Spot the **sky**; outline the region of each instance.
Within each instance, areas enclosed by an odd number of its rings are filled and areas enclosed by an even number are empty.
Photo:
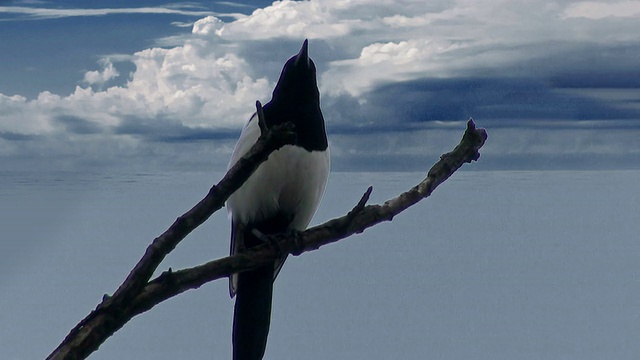
[[[80,1],[0,1],[0,181],[0,211],[4,226],[0,266],[16,276],[0,276],[6,319],[4,346],[18,360],[27,351],[46,355],[106,292],[118,285],[149,242],[206,193],[211,184],[206,174],[222,175],[243,123],[252,115],[256,99],[266,104],[285,61],[308,39],[316,66],[332,155],[332,173],[325,198],[314,224],[347,212],[367,186],[374,184],[372,203],[379,203],[420,181],[422,172],[457,144],[470,117],[490,134],[479,161],[462,169],[479,170],[546,169],[640,169],[640,20],[640,1],[469,1],[343,0],[222,2]],[[485,171],[457,174],[439,188],[431,199],[373,231],[289,262],[279,278],[270,343],[273,358],[295,355],[287,346],[307,347],[304,336],[312,336],[319,358],[334,358],[346,349],[372,356],[409,350],[443,357],[468,358],[479,354],[499,358],[549,358],[548,354],[580,358],[634,358],[638,325],[637,286],[637,172]],[[202,359],[202,351],[228,351],[232,305],[223,281],[174,299],[128,324],[93,355],[98,358],[119,358],[166,349],[165,358],[181,357],[187,351]],[[178,247],[164,265],[177,269],[227,254],[228,220],[222,211]],[[315,333],[301,331],[289,323],[317,326]],[[410,254],[387,240],[409,241]],[[35,330],[45,342],[25,345]],[[424,297],[424,304],[408,302],[411,294]],[[383,292],[366,279],[382,280]],[[321,283],[300,294],[300,285]],[[305,298],[289,309],[291,296]],[[356,266],[350,254],[363,253]],[[382,173],[344,173],[340,171],[378,171]],[[400,335],[389,343],[389,330]]]
[[[242,126],[254,110],[255,100],[267,102],[284,62],[297,52],[304,38],[310,40],[310,55],[317,64],[322,106],[332,149],[333,170],[420,170],[457,144],[469,117],[490,133],[478,169],[587,169],[638,168],[640,124],[640,37],[640,1],[418,1],[328,0],[260,2],[196,2],[104,1],[0,1],[0,159],[5,170],[203,169],[224,169]]]

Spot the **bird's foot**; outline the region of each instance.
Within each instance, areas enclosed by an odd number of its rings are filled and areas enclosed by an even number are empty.
[[[252,229],[252,233],[255,237],[263,242],[263,243],[268,244],[275,248],[277,251],[279,256],[283,255],[284,251],[279,242],[280,238],[278,236],[268,235],[265,234],[261,232],[257,229]]]
[[[305,249],[304,245],[301,240],[301,232],[293,229],[289,230],[285,233],[280,234],[276,235],[267,235],[263,233],[256,229],[252,229],[252,233],[256,238],[260,240],[264,243],[270,245],[277,250],[279,256],[283,256],[290,251],[287,251],[281,246],[280,241],[284,239],[293,239],[293,246],[290,253],[296,256],[300,255]]]

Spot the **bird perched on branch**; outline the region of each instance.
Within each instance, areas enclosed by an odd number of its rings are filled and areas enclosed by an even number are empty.
[[[330,165],[329,151],[323,116],[320,109],[315,63],[309,58],[307,39],[298,54],[289,59],[285,64],[272,95],[272,99],[262,108],[264,120],[267,128],[288,122],[292,123],[297,137],[297,144],[285,146],[271,154],[236,192],[229,197],[227,205],[232,220],[231,255],[236,254],[264,243],[256,233],[273,234],[306,229],[320,202],[327,181]],[[230,276],[230,295],[236,297],[232,336],[234,360],[261,360],[265,351],[270,322],[273,282],[286,258],[285,254],[272,264]],[[229,167],[233,166],[252,146],[261,134],[257,112],[250,119],[242,131],[231,158]]]

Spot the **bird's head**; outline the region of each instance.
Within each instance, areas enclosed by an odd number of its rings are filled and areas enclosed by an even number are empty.
[[[277,101],[281,99],[286,99],[315,100],[319,99],[319,93],[316,78],[316,68],[312,59],[310,59],[308,51],[308,40],[305,40],[299,52],[285,63],[279,79],[273,93],[273,100]]]
[[[326,150],[328,146],[323,116],[320,107],[320,100],[316,77],[316,68],[314,62],[309,58],[308,49],[308,41],[305,40],[300,51],[286,62],[273,93],[272,99],[264,107],[265,122],[267,127],[288,122],[294,123],[297,135],[298,145],[310,151],[317,150]]]

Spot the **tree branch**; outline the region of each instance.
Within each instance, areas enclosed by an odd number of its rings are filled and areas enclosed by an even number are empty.
[[[204,198],[190,210],[181,216],[162,234],[153,240],[146,250],[143,256],[113,296],[105,296],[100,304],[89,315],[73,328],[61,344],[47,359],[84,359],[111,335],[125,324],[128,319],[121,310],[127,307],[138,294],[142,291],[161,262],[177,245],[180,241],[222,207],[229,196],[239,188],[271,153],[285,145],[295,143],[296,139],[292,124],[286,123],[263,132],[256,143],[245,156],[238,161],[226,174],[220,182],[212,187]],[[262,106],[257,103],[258,109]]]
[[[431,194],[436,187],[448,178],[465,163],[479,159],[479,149],[484,145],[487,135],[485,129],[476,129],[474,121],[470,119],[462,139],[454,150],[441,156],[440,160],[430,169],[425,179],[414,187],[381,205],[366,205],[372,190],[368,188],[358,203],[348,214],[302,232],[270,236],[279,243],[278,247],[266,245],[251,249],[246,252],[216,260],[191,268],[175,271],[167,271],[149,282],[150,274],[146,269],[152,265],[144,265],[139,275],[135,274],[136,268],[118,291],[130,293],[118,301],[112,300],[118,293],[102,303],[74,329],[60,346],[48,359],[83,359],[134,316],[146,311],[163,301],[190,289],[197,288],[208,282],[268,264],[280,256],[282,251],[296,255],[309,251],[361,232],[383,221],[390,221],[398,214]],[[248,165],[236,164],[217,186],[213,187],[205,199],[180,218],[148,248],[141,262],[149,257],[154,270],[167,253],[173,249],[180,240],[222,206],[227,197],[241,185],[263,160],[251,160]],[[261,152],[256,150],[265,160],[274,146]],[[134,284],[121,290],[129,280]],[[292,138],[285,136],[281,146]],[[144,280],[130,278],[143,275]],[[208,199],[210,195],[215,196],[215,201]],[[225,178],[236,183],[225,183]],[[157,248],[153,248],[156,242],[160,243]],[[231,174],[243,171],[242,175]],[[215,188],[218,195],[212,195]],[[172,240],[159,240],[167,237]],[[194,210],[202,205],[203,209]]]

